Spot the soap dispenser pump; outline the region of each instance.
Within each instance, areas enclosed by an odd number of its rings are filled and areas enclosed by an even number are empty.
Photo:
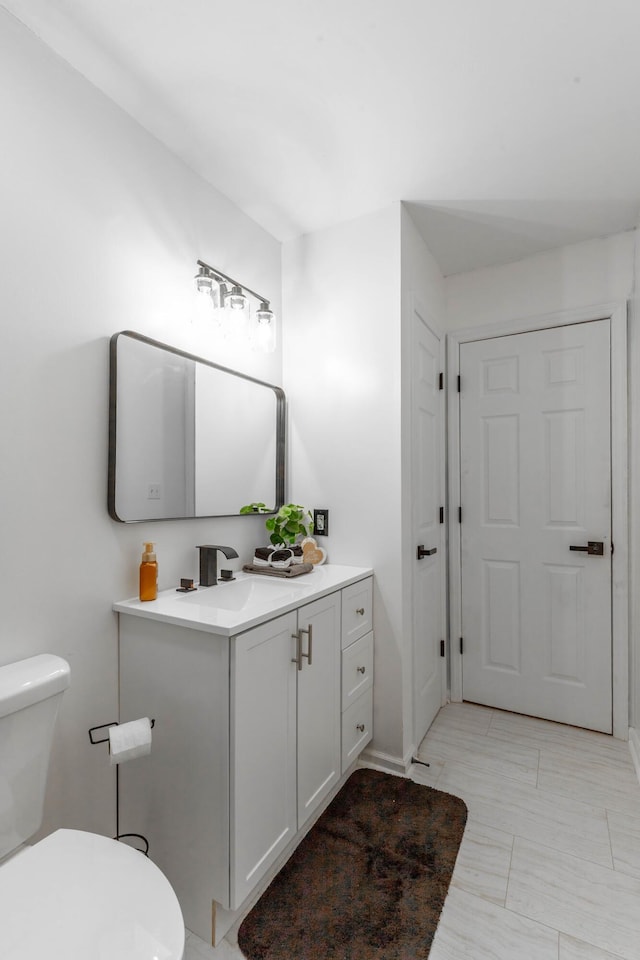
[[[144,549],[140,566],[139,589],[139,597],[141,601],[151,601],[157,599],[157,588],[158,566],[153,542],[144,542]]]

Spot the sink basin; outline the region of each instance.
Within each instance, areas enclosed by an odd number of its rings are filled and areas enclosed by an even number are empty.
[[[185,595],[181,602],[231,611],[249,611],[254,608],[262,608],[268,604],[280,604],[299,599],[304,593],[306,585],[283,580],[254,577],[220,584],[214,587],[198,588],[197,592]]]

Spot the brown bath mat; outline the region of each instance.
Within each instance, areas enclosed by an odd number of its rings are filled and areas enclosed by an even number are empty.
[[[410,780],[363,768],[354,773],[293,854],[239,928],[238,945],[249,960],[413,960],[427,958],[452,875],[467,816],[464,801]]]

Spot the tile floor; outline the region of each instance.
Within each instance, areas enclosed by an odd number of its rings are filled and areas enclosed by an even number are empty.
[[[468,704],[450,704],[440,712],[417,753],[430,767],[414,765],[412,778],[464,798],[469,810],[468,822],[452,881],[429,960],[640,960],[640,789],[627,744],[599,734]],[[240,960],[243,956],[231,937],[214,950],[189,933],[184,960]]]

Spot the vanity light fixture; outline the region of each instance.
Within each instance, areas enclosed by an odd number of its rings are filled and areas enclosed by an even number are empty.
[[[259,294],[230,277],[221,271],[200,260],[197,260],[198,272],[195,277],[196,287],[199,293],[211,297],[212,307],[227,311],[232,311],[246,317],[248,313],[250,299],[257,301],[259,305],[253,316],[250,331],[250,340],[254,349],[271,353],[275,348],[275,317],[270,307],[270,302]]]

